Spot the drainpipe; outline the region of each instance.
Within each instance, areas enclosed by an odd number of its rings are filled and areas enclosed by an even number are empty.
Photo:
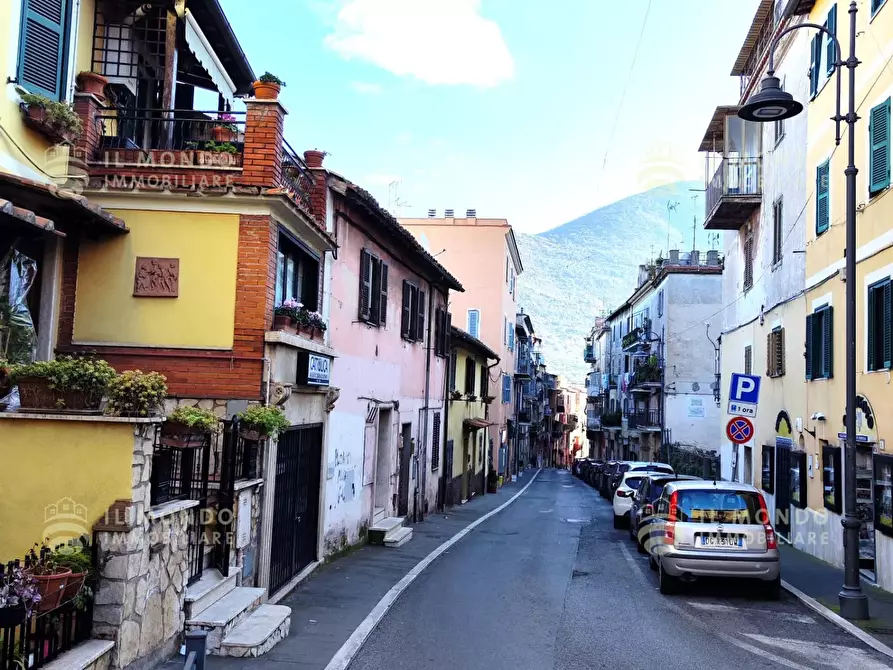
[[[414,516],[415,520],[424,520],[424,512],[420,510],[419,502],[426,500],[427,468],[427,460],[421,456],[426,455],[430,392],[432,333],[432,324],[434,320],[434,287],[430,279],[428,280],[427,333],[425,345],[426,357],[425,387],[424,396],[424,408],[422,420],[422,435],[418,450],[420,456],[419,475],[416,492],[415,512]],[[421,489],[421,497],[419,493],[419,485]]]
[[[487,458],[484,459],[484,495],[486,493],[489,471],[489,462],[492,455],[492,450],[489,441],[489,428],[488,426],[487,439],[487,443],[485,447],[487,451]],[[499,366],[501,362],[501,358],[498,355],[494,364],[486,367],[486,373],[488,376],[488,380],[490,377],[490,370],[495,367]],[[502,375],[500,375],[499,382],[499,396],[500,404],[502,401]],[[498,452],[497,454],[497,470],[498,468]]]

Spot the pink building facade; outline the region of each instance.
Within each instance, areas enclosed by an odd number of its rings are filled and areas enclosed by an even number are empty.
[[[338,352],[337,364],[333,366],[332,383],[340,395],[329,419],[328,454],[325,486],[324,537],[327,553],[363,540],[369,528],[393,517],[405,517],[407,522],[421,520],[441,504],[438,496],[446,431],[445,386],[449,363],[449,316],[446,311],[451,290],[462,291],[462,285],[428,253],[365,190],[320,166],[312,166],[319,178],[314,208],[325,207],[338,247],[337,256],[328,267],[330,291],[329,334],[332,348]]]
[[[489,377],[490,393],[496,399],[490,406],[488,419],[495,424],[490,429],[490,461],[487,466],[506,476],[513,474],[511,465],[517,462],[513,453],[517,432],[516,428],[514,379],[517,352],[515,326],[518,309],[517,280],[524,270],[512,229],[506,219],[476,218],[470,210],[465,218],[454,217],[405,219],[400,221],[439,262],[449,269],[465,288],[464,293],[450,294],[450,310],[454,324],[480,340],[499,355],[500,359],[491,369]]]

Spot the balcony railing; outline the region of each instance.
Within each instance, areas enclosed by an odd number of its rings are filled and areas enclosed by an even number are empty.
[[[640,410],[633,412],[629,412],[626,416],[627,420],[627,424],[630,429],[653,428],[659,428],[661,424],[661,411],[653,408],[648,410]]]
[[[593,345],[589,344],[584,349],[584,361],[588,363],[592,363],[596,361],[595,357]]]
[[[516,375],[524,377],[529,377],[533,375],[533,365],[528,357],[521,356],[518,361]]]
[[[648,384],[658,384],[661,382],[662,374],[660,367],[658,364],[645,363],[637,368],[635,372],[633,385],[636,386]]]
[[[531,413],[528,411],[522,411],[518,413],[518,422],[522,424],[527,424],[531,423]]]
[[[724,158],[707,187],[706,196],[706,206],[705,229],[737,230],[760,204],[762,188],[762,157],[757,157]]]
[[[605,427],[620,427],[621,425],[622,416],[620,412],[607,412],[600,415],[601,425]]]
[[[291,191],[301,202],[308,211],[312,213],[312,206],[310,198],[310,194],[314,182],[314,178],[305,162],[286,141],[283,141],[282,154],[282,172],[281,185]]]

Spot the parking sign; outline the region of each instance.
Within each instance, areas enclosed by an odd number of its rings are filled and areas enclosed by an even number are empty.
[[[728,413],[736,416],[755,417],[758,404],[760,381],[760,376],[733,373],[731,377],[729,396]]]

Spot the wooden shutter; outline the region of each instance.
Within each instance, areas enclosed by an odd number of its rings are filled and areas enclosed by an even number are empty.
[[[766,347],[767,355],[767,362],[766,373],[769,378],[775,376],[776,363],[774,358],[775,354],[774,343],[774,331],[767,334],[767,343]]]
[[[813,98],[818,94],[818,88],[820,64],[820,57],[821,39],[820,34],[813,37],[811,42],[810,89],[810,97]]]
[[[435,309],[434,318],[434,352],[436,356],[440,356],[442,351],[443,341],[442,343],[443,333],[443,312],[439,307]]]
[[[893,367],[893,333],[891,333],[893,317],[893,284],[888,280],[883,287],[883,306],[884,311],[883,318],[883,334],[884,340],[883,344],[884,360],[884,368],[888,369]]]
[[[453,349],[450,353],[450,361],[449,382],[449,386],[450,390],[456,390],[456,384],[457,364],[458,354],[457,350]]]
[[[871,0],[871,9],[872,15],[884,4],[885,0]]]
[[[816,195],[816,231],[817,235],[826,231],[829,226],[829,162],[827,161],[817,168]]]
[[[476,362],[474,358],[470,356],[466,358],[465,365],[465,391],[467,395],[475,395],[475,382]]]
[[[823,309],[822,330],[822,373],[825,378],[833,378],[833,307],[829,306]]]
[[[426,295],[425,291],[418,290],[417,309],[416,341],[423,342],[425,341],[425,328],[426,322],[425,318],[426,306]]]
[[[479,310],[468,310],[468,332],[472,337],[479,338],[479,327],[480,315]]]
[[[813,349],[813,337],[815,316],[809,313],[806,317],[806,330],[805,353],[805,375],[807,380],[813,379],[813,358],[814,354]]]
[[[364,248],[361,252],[360,267],[359,305],[358,316],[361,321],[369,321],[371,318],[371,302],[373,278],[372,273],[372,254]]]
[[[869,119],[869,141],[870,153],[869,176],[869,192],[873,195],[889,186],[890,182],[890,126],[891,102],[889,97],[886,101],[871,109]]]
[[[433,471],[440,466],[440,445],[441,423],[441,412],[434,412],[433,421],[432,449],[431,466]]]
[[[481,399],[488,396],[489,390],[489,380],[487,368],[485,363],[482,367],[481,371],[480,386],[480,395]]]
[[[745,265],[744,270],[744,286],[745,290],[753,286],[753,252],[754,242],[752,237],[748,237],[745,241],[744,248],[744,261]]]
[[[784,329],[780,329],[777,333],[775,345],[776,345],[776,363],[779,377],[785,375],[785,338]]]
[[[413,296],[412,287],[405,279],[403,282],[403,302],[402,307],[401,336],[405,339],[410,339],[412,320],[412,298]]]
[[[829,38],[826,47],[826,74],[830,76],[834,71],[837,60],[837,50],[835,41]],[[837,7],[835,3],[830,9],[827,18],[827,29],[831,34],[836,36],[837,22]]]
[[[867,367],[869,372],[878,368],[878,362],[875,355],[876,349],[875,333],[878,318],[882,318],[882,315],[877,314],[876,305],[877,292],[880,286],[873,286],[868,288],[867,297]]]
[[[511,402],[511,378],[507,374],[503,374],[502,381],[502,397],[502,402],[506,404]]]
[[[389,268],[386,263],[381,262],[379,267],[380,275],[379,285],[380,295],[378,309],[378,322],[380,326],[385,326],[387,321],[388,285],[388,278]]]
[[[68,11],[67,0],[24,0],[23,5],[22,20],[18,67],[18,83],[30,92],[43,95],[53,100],[61,100],[64,96],[64,73],[66,40],[65,31]]]

